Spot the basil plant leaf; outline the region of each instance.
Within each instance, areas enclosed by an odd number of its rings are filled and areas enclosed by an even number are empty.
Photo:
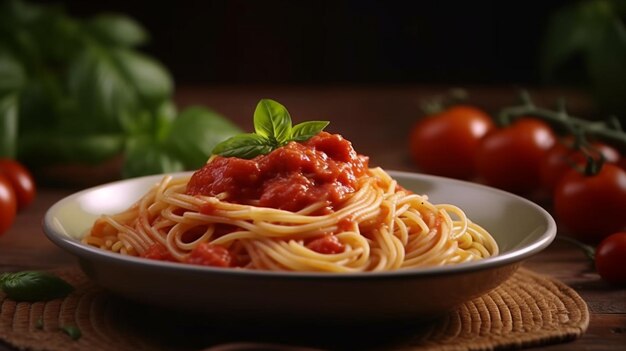
[[[96,164],[110,159],[123,151],[125,144],[125,136],[120,133],[77,135],[58,133],[46,133],[43,131],[38,131],[19,136],[18,145],[18,149],[19,157],[41,165],[59,163],[66,163],[77,162],[89,164]]]
[[[552,80],[554,78],[557,67],[577,52],[583,51],[589,40],[589,28],[585,25],[580,25],[585,22],[577,5],[567,7],[553,15],[547,28],[542,45],[541,68],[544,78]]]
[[[20,89],[25,85],[26,75],[23,65],[13,57],[4,52],[5,48],[0,45],[0,96],[5,95],[3,94],[14,92]]]
[[[148,39],[148,34],[144,28],[135,20],[127,16],[120,14],[104,13],[98,15],[89,21],[88,27],[96,37],[106,44],[128,47],[134,47],[146,43]]]
[[[155,124],[153,128],[155,133],[155,137],[159,140],[165,140],[170,134],[173,125],[177,117],[178,112],[176,106],[173,101],[167,99],[162,102],[156,109],[155,114]]]
[[[230,138],[216,145],[216,146],[213,150],[213,154],[214,154],[226,157],[234,157],[250,159],[259,155],[268,153],[273,149],[266,138],[256,134],[251,133],[249,134],[240,134]]]
[[[316,135],[322,131],[329,123],[328,121],[307,121],[298,124],[293,127],[291,139],[295,141],[305,141]]]
[[[77,340],[81,338],[82,337],[82,333],[78,327],[71,325],[64,325],[66,326],[61,326],[60,329],[64,332],[73,340]]]
[[[52,274],[38,271],[24,271],[15,273],[6,273],[0,276],[0,287],[8,297],[16,301],[22,301],[31,302],[52,300],[52,299],[64,297],[71,293],[74,289],[71,285],[62,279]]]
[[[271,141],[275,141],[279,144],[283,144],[290,140],[292,124],[291,118],[287,110],[282,104],[270,99],[262,99],[258,103],[254,113],[254,125],[256,134],[267,138]]]
[[[0,157],[15,158],[16,154],[18,126],[18,99],[16,94],[10,94],[0,98]]]
[[[162,145],[151,136],[136,136],[131,138],[127,141],[125,153],[125,161],[122,170],[122,177],[129,178],[155,174],[179,172],[185,169],[183,163],[174,156]]]
[[[128,116],[134,117],[140,110],[155,110],[165,99],[169,99],[173,89],[172,79],[169,74],[160,63],[144,55],[125,49],[118,48],[107,51],[99,50],[87,50],[76,59],[70,67],[68,75],[70,97],[77,102],[79,109],[82,113],[79,118],[74,118],[71,122],[73,130],[94,131],[118,131],[123,129],[134,134],[131,130],[126,130],[128,125],[147,125],[143,123],[127,123]],[[150,113],[150,120],[154,114]]]
[[[125,49],[118,49],[111,52],[111,53],[119,70],[117,74],[131,86],[132,86],[139,96],[151,105],[156,105],[171,95],[173,91],[173,81],[169,73],[163,65],[152,58],[134,51]]]
[[[215,112],[200,106],[195,106],[183,110],[173,122],[167,141],[168,147],[184,164],[187,169],[196,169],[204,165],[210,157],[215,146],[220,142],[242,132],[237,126],[222,116]]]
[[[68,75],[69,93],[72,100],[76,101],[78,109],[83,113],[79,118],[74,118],[68,122],[68,128],[85,132],[121,131],[121,116],[132,112],[137,103],[137,93],[108,55],[100,51],[87,50],[70,65]]]

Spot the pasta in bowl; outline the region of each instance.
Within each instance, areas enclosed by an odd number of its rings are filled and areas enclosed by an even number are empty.
[[[83,243],[121,254],[184,263],[230,268],[281,271],[357,272],[394,270],[462,263],[497,255],[498,247],[490,233],[467,217],[460,207],[449,204],[432,204],[424,194],[417,194],[404,188],[380,167],[368,168],[368,158],[357,154],[349,142],[340,136],[322,132],[303,143],[292,142],[269,153],[249,160],[237,158],[212,157],[206,165],[189,177],[166,176],[129,209],[118,214],[101,216],[83,239]]]
[[[113,292],[141,302],[223,318],[237,319],[262,316],[267,319],[347,322],[432,317],[495,288],[513,274],[523,261],[548,246],[557,233],[554,221],[542,207],[510,193],[472,183],[421,174],[389,171],[369,165],[369,158],[358,154],[342,136],[322,131],[328,122],[312,121],[292,126],[287,111],[277,102],[261,100],[254,117],[256,133],[236,136],[217,145],[207,163],[195,172],[150,176],[111,183],[85,190],[60,200],[47,211],[43,224],[46,235],[54,243],[78,257],[81,268],[94,281]]]
[[[495,189],[476,184],[428,175],[389,171],[389,175],[405,188],[419,194],[427,194],[432,203],[447,203],[463,208],[466,215],[487,230],[498,244],[499,252],[495,256],[463,263],[383,271],[334,273],[314,271],[276,271],[217,267],[142,258],[105,250],[83,243],[84,237],[102,213],[115,214],[125,211],[163,179],[163,175],[152,176],[121,181],[84,190],[59,201],[49,209],[44,219],[44,231],[50,240],[77,257],[84,272],[97,283],[115,293],[134,300],[183,311],[236,318],[262,315],[271,318],[306,320],[331,320],[339,322],[432,317],[495,288],[513,274],[525,259],[539,252],[550,244],[556,233],[554,221],[542,208],[523,198]],[[189,173],[170,175],[174,178],[190,177]]]

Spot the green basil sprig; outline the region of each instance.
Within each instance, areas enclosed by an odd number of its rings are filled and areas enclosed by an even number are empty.
[[[81,338],[82,334],[82,333],[78,327],[71,325],[67,325],[65,326],[61,326],[60,329],[65,333],[73,340],[77,340]]]
[[[23,271],[14,273],[5,273],[0,276],[0,289],[10,298],[16,301],[24,301],[28,302],[45,301],[66,296],[74,290],[73,286],[62,279],[52,274],[38,271]]]
[[[249,159],[259,155],[266,154],[292,141],[300,142],[305,141],[322,131],[329,123],[328,121],[308,121],[292,126],[292,121],[289,113],[283,105],[271,99],[261,99],[257,105],[253,116],[255,133],[240,134],[232,137],[216,145],[212,152],[213,154],[228,157],[235,157]]]

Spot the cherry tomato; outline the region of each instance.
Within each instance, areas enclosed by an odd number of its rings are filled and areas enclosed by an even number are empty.
[[[557,184],[554,193],[554,210],[558,221],[569,234],[584,242],[591,243],[597,243],[611,233],[626,230],[626,171],[612,164],[604,164],[597,174],[588,176],[574,170],[567,171]]]
[[[617,165],[621,168],[625,170],[626,170],[626,155],[625,157],[621,157],[617,162]]]
[[[27,169],[18,162],[11,159],[0,159],[0,173],[10,181],[14,190],[17,200],[18,210],[20,210],[32,203],[36,193],[35,183],[31,174]]]
[[[600,276],[605,280],[610,283],[618,285],[626,285],[626,232],[619,232],[610,235],[603,240],[601,242],[597,247],[595,253],[595,267]]]
[[[476,169],[480,177],[489,185],[520,194],[529,193],[538,188],[540,184],[540,169],[541,163],[549,149],[554,145],[556,138],[550,126],[544,122],[534,118],[520,118],[507,127],[498,130],[486,136],[480,144],[476,157]]]
[[[541,183],[542,187],[548,194],[552,194],[557,183],[564,174],[571,169],[577,167],[583,169],[587,161],[585,154],[581,151],[572,149],[573,142],[572,139],[567,139],[560,143],[556,143],[549,151],[542,161],[540,168],[541,176]],[[620,153],[614,148],[601,142],[593,142],[591,145],[595,151],[600,153],[604,156],[605,162],[612,163],[616,163],[620,158]]]
[[[16,196],[10,181],[0,173],[0,235],[4,233],[13,223],[16,216],[17,210],[17,201]]]
[[[464,105],[457,105],[449,108],[438,114],[427,117],[417,122],[410,133],[410,148],[412,159],[422,172],[438,175],[463,179],[472,178],[475,174],[474,161],[477,148],[481,139],[496,126],[486,113],[475,107]]]

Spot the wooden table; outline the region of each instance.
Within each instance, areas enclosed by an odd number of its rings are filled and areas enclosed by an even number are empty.
[[[275,99],[287,106],[295,122],[313,119],[331,120],[330,131],[340,133],[353,142],[356,150],[371,157],[371,164],[397,170],[416,170],[409,160],[406,143],[408,130],[419,115],[419,101],[434,94],[445,92],[446,87],[332,87],[262,87],[179,88],[176,98],[179,106],[198,104],[209,106],[233,120],[245,129],[250,130],[252,113],[258,99],[266,97]],[[568,244],[557,241],[547,249],[526,262],[526,267],[558,279],[575,289],[588,304],[591,314],[589,329],[583,337],[573,342],[538,348],[548,350],[616,350],[626,349],[626,289],[613,287],[601,280],[581,251]],[[40,188],[34,204],[19,214],[12,228],[0,237],[0,272],[30,269],[44,269],[77,264],[75,259],[55,246],[45,238],[41,228],[41,221],[46,210],[56,201],[80,188],[76,186],[72,188]],[[472,101],[492,112],[515,100],[515,88],[495,88],[477,87],[470,90]],[[568,99],[571,110],[583,113],[590,110],[589,100],[578,92],[531,90],[540,104],[551,104],[561,95]],[[0,350],[13,350],[8,346],[0,344]]]

